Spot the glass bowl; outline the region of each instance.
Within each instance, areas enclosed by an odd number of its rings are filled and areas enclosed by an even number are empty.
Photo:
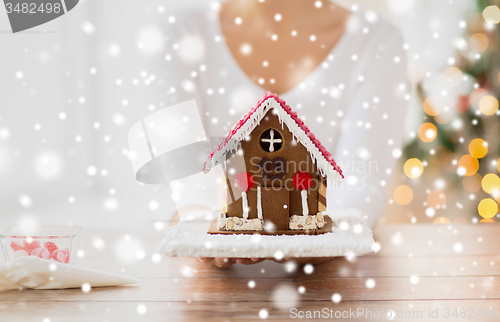
[[[1,234],[0,238],[5,259],[7,262],[22,256],[36,256],[45,259],[75,265],[81,235],[82,227],[78,226],[52,225],[14,225]]]

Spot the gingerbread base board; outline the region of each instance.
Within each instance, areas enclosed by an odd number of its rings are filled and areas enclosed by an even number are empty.
[[[367,225],[360,211],[353,209],[342,209],[327,212],[332,222],[331,233],[324,233],[317,235],[274,235],[250,234],[212,234],[206,233],[213,221],[182,222],[175,226],[169,227],[166,231],[166,235],[162,242],[161,250],[166,256],[191,257],[218,257],[241,258],[265,258],[274,257],[278,252],[285,257],[295,258],[306,257],[330,257],[343,256],[347,254],[359,256],[372,253],[374,242],[372,231]],[[344,223],[348,224],[347,229]]]
[[[236,234],[251,235],[257,234],[262,235],[316,235],[328,233],[332,233],[332,221],[329,216],[325,215],[325,224],[322,228],[318,229],[310,230],[279,230],[272,232],[263,230],[261,231],[234,231],[219,230],[217,227],[217,219],[213,220],[208,230],[207,234],[219,234],[232,235]]]

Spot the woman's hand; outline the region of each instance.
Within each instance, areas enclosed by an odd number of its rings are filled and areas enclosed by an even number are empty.
[[[318,258],[285,258],[281,260],[277,260],[274,258],[198,258],[202,263],[209,264],[222,268],[228,267],[236,263],[236,264],[251,265],[259,263],[265,260],[272,260],[278,263],[285,263],[291,261],[297,264],[321,264],[329,261],[333,259],[333,257],[322,257]]]
[[[222,268],[228,267],[236,263],[237,264],[250,265],[259,263],[265,260],[265,258],[220,258],[222,257],[216,258],[200,258],[202,257],[198,258],[202,263],[209,264]]]

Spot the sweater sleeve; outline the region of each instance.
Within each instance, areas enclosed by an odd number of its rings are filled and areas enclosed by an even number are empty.
[[[328,208],[356,208],[361,210],[365,215],[368,225],[373,228],[383,213],[388,191],[387,187],[397,160],[400,156],[403,143],[403,134],[405,117],[408,103],[405,97],[409,91],[406,74],[406,53],[403,47],[405,42],[397,29],[386,23],[385,28],[376,41],[374,41],[362,72],[363,80],[358,82],[352,96],[348,103],[338,139],[333,155],[336,160],[343,160],[341,165],[345,178],[344,183],[340,186],[329,186],[328,191]]]
[[[207,46],[208,36],[204,27],[207,17],[200,9],[191,8],[175,12],[170,15],[176,19],[166,19],[163,24],[165,43],[165,54],[161,69],[164,99],[166,108],[179,103],[195,99],[201,121],[208,141],[211,135],[207,131],[205,112],[206,108],[199,75],[206,64]],[[203,162],[210,153],[207,149],[206,154],[200,151],[200,166],[198,172],[168,182],[173,209],[172,214],[176,212],[180,215],[182,221],[191,219],[207,214],[207,211],[215,211],[221,207],[220,176],[219,169],[215,169],[206,175],[202,171]],[[207,143],[210,149],[211,144]]]

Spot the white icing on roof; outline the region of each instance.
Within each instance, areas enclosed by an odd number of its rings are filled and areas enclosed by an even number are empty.
[[[316,163],[318,168],[322,175],[332,176],[339,184],[343,178],[342,172],[331,155],[314,136],[304,124],[283,100],[272,94],[266,94],[264,100],[243,117],[229,135],[211,154],[204,166],[204,172],[206,173],[213,167],[221,163],[225,160],[228,153],[236,152],[239,142],[245,138],[256,128],[267,113],[272,110],[278,117],[281,124],[285,123],[292,134],[294,139],[301,143],[307,150],[310,154],[312,160]]]

